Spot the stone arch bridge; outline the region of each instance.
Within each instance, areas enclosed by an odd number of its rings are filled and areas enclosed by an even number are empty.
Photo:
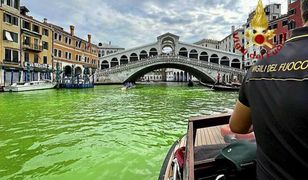
[[[183,70],[194,76],[200,80],[211,83],[216,81],[218,74],[220,75],[222,79],[232,79],[230,78],[237,75],[239,80],[245,72],[241,70],[242,66],[242,56],[237,54],[224,51],[217,49],[181,42],[179,40],[179,36],[170,33],[166,33],[158,37],[156,42],[135,48],[110,54],[101,58],[100,65],[100,71],[97,71],[96,76],[97,83],[122,83],[128,81],[134,81],[147,73],[157,69],[167,68],[171,68]]]
[[[201,82],[214,83],[218,74],[224,79],[229,79],[230,77],[237,76],[241,79],[245,72],[242,70],[235,68],[221,65],[213,63],[200,61],[177,55],[158,55],[160,56],[155,56],[135,62],[131,62],[127,64],[121,66],[117,66],[103,70],[97,73],[97,83],[113,83],[134,82],[140,78],[143,75],[156,69],[167,68],[174,68],[183,70],[198,78]]]

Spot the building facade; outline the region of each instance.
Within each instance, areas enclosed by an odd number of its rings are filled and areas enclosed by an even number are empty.
[[[49,26],[54,30],[53,39],[54,43],[53,44],[53,67],[55,74],[55,80],[60,80],[66,78],[78,77],[82,78],[86,75],[89,76],[93,75],[98,67],[99,62],[98,55],[98,47],[92,43],[91,37],[90,33],[87,40],[75,36],[75,27],[71,25],[70,28],[70,32],[66,32],[63,28],[49,23]]]
[[[301,14],[301,1],[299,0],[288,0],[288,19],[289,23],[288,28],[290,31],[296,28],[301,27],[303,26],[303,22]],[[289,31],[289,38],[292,34],[291,31],[290,33]]]
[[[23,66],[20,57],[20,48],[21,44],[20,37],[20,15],[19,11],[20,7],[20,0],[0,0],[0,30],[1,34],[0,39],[0,86],[3,86],[11,84],[15,82],[19,82],[21,78],[21,73],[23,70]]]
[[[215,49],[219,49],[220,48],[219,43],[221,42],[216,40],[210,39],[203,39],[199,41],[194,43],[195,44],[200,46],[207,47]]]
[[[30,11],[26,7],[22,6],[20,7],[21,17],[21,61],[24,67],[22,74],[21,72],[22,78],[19,80],[22,82],[34,81],[45,80],[52,80],[52,65],[53,59],[52,54],[53,50],[53,30],[46,24],[46,18],[44,22],[40,22],[36,20],[32,17],[26,14]]]

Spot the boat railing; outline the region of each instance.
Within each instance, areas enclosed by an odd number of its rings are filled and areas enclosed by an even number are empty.
[[[185,157],[186,157],[185,161],[184,172],[184,179],[193,180],[195,179],[195,169],[194,158],[195,160],[194,154],[195,142],[196,138],[197,130],[198,129],[209,127],[222,125],[227,124],[229,123],[229,119],[231,115],[231,114],[227,113],[227,114],[214,115],[208,116],[192,117],[189,119],[187,133],[187,140],[186,149],[185,153],[186,153]]]

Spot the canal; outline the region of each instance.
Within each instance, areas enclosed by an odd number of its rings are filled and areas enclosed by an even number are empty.
[[[98,86],[93,89],[75,90],[50,90],[14,93],[0,93],[0,179],[14,179],[18,178],[33,179],[105,179],[111,180],[124,179],[153,180],[158,178],[161,165],[168,150],[175,140],[186,132],[187,120],[190,116],[203,115],[225,112],[225,108],[232,108],[237,98],[237,93],[223,92],[215,92],[200,86],[189,87],[185,84],[169,83],[162,84],[142,85],[124,92],[119,85],[105,86]]]

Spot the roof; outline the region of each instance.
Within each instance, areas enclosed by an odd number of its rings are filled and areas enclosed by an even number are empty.
[[[125,49],[121,47],[119,47],[119,46],[106,43],[102,43],[101,46],[99,42],[98,47],[99,48],[103,48],[116,49]]]

